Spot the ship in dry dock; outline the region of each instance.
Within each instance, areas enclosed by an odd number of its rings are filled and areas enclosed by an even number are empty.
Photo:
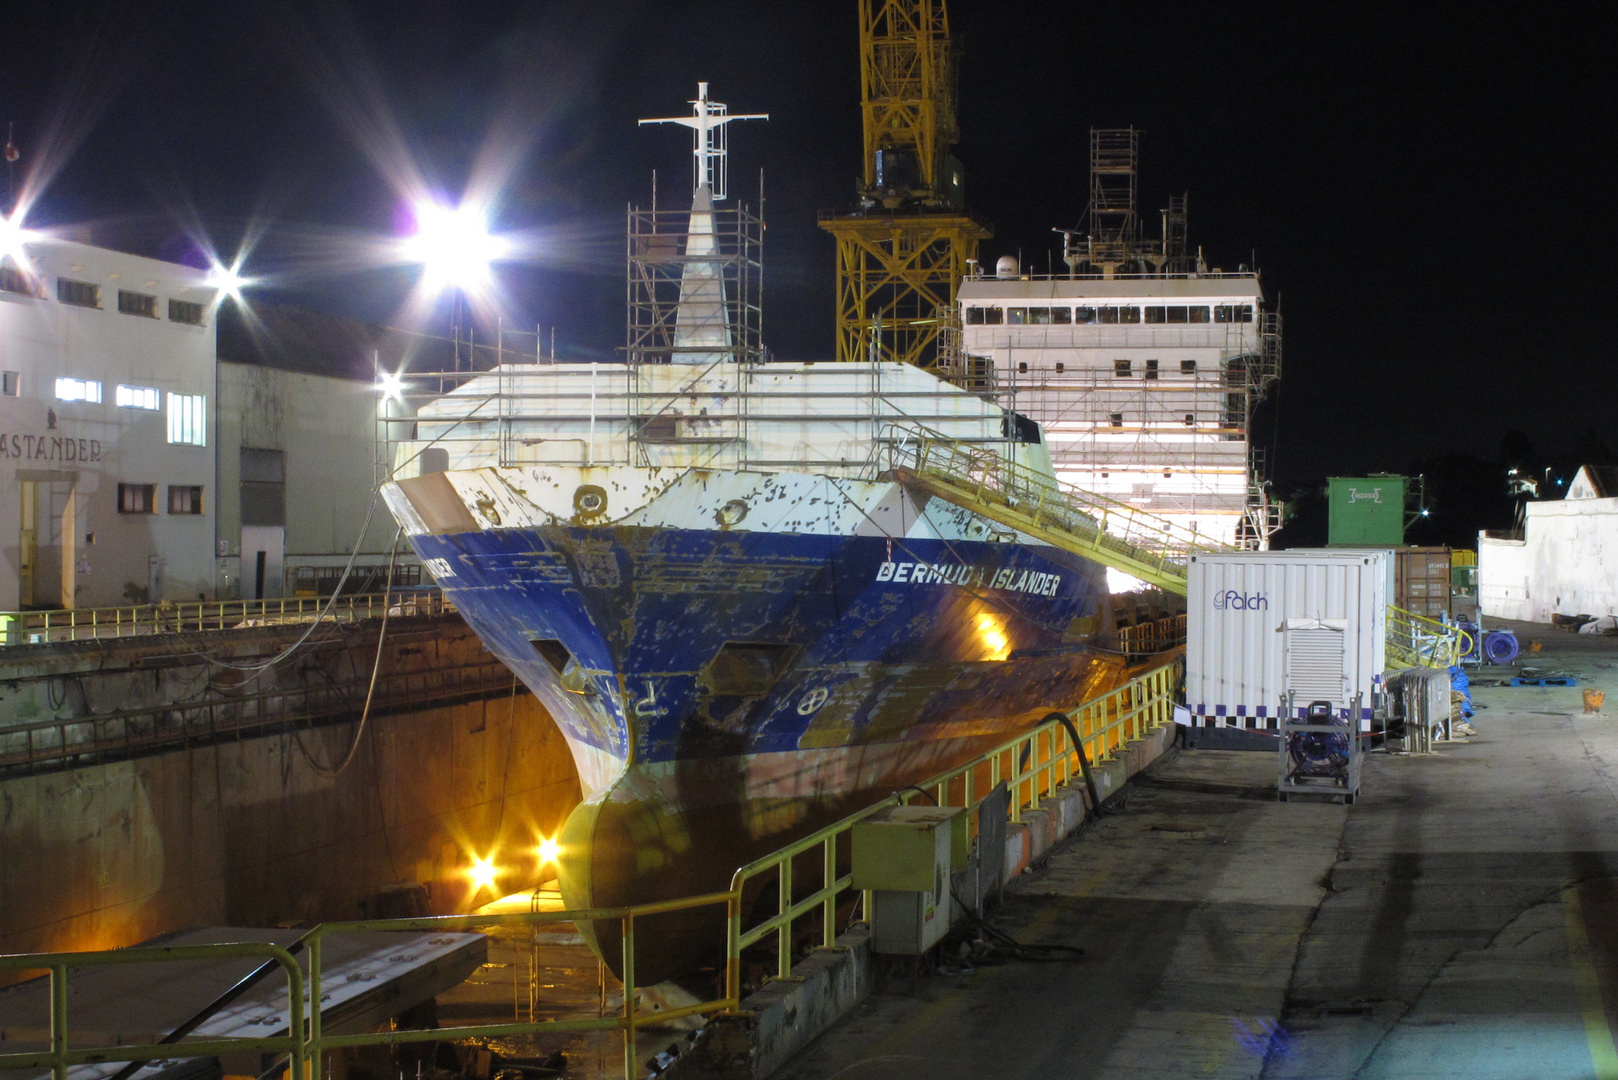
[[[731,119],[701,88],[686,124],[697,131],[696,182],[691,208],[631,211],[629,350],[626,364],[519,364],[448,380],[444,392],[415,411],[384,496],[413,548],[479,636],[545,703],[572,749],[585,797],[561,831],[561,888],[569,908],[604,907],[724,889],[735,867],[1112,687],[1122,675],[1104,566],[910,484],[901,467],[920,444],[941,442],[1048,477],[1053,466],[1039,429],[996,401],[905,363],[763,363],[758,325],[759,219],[745,207],[727,208],[722,155],[713,134]],[[659,979],[695,958],[696,935],[660,932],[660,956],[641,955],[641,979]],[[610,963],[618,951],[601,928],[592,942]]]

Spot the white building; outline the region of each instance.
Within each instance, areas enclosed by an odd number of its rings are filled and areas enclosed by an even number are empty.
[[[1526,502],[1523,539],[1491,537],[1487,532],[1479,534],[1478,563],[1479,608],[1484,616],[1549,624],[1552,614],[1590,614],[1598,617],[1618,613],[1618,577],[1612,570],[1618,563],[1618,468],[1586,465],[1578,471],[1564,499]]]
[[[215,588],[214,545],[215,457],[210,433],[215,388],[214,313],[218,295],[201,270],[65,240],[30,235],[0,262],[0,559],[0,610],[98,606],[213,596]]]
[[[1262,310],[1263,296],[1256,273],[1187,272],[1182,274],[1053,276],[1022,275],[1009,265],[1004,276],[967,278],[959,289],[965,354],[992,362],[996,383],[1020,413],[1042,424],[1059,479],[1089,491],[1128,503],[1226,542],[1264,538],[1275,523],[1257,479],[1248,429],[1252,405],[1278,373],[1278,331]]]

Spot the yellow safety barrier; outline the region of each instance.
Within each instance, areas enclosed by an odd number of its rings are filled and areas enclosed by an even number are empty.
[[[1458,627],[1421,616],[1390,604],[1387,610],[1386,661],[1390,668],[1415,667],[1447,668],[1459,664],[1461,657],[1471,649],[1471,637]]]
[[[737,1010],[743,993],[741,961],[745,949],[775,934],[775,978],[791,978],[794,921],[820,910],[819,943],[823,948],[835,945],[837,904],[852,888],[850,875],[837,873],[853,824],[885,808],[923,794],[938,805],[974,807],[1002,781],[1011,795],[1010,820],[1016,822],[1072,778],[1080,762],[1066,725],[1053,719],[958,767],[876,804],[737,870],[728,891],[623,908],[429,917],[320,924],[301,938],[309,953],[307,976],[288,948],[261,942],[0,956],[0,972],[49,971],[51,1004],[51,1049],[0,1055],[0,1070],[50,1068],[56,1080],[65,1080],[68,1067],[89,1062],[123,1062],[247,1053],[286,1055],[292,1080],[322,1076],[322,1055],[342,1048],[613,1029],[622,1031],[624,1078],[639,1077],[637,1030],[688,1015]],[[308,1009],[306,1002],[322,1000],[323,938],[341,931],[465,931],[497,926],[531,926],[617,919],[622,927],[623,1008],[614,1016],[325,1035],[318,1009]],[[250,956],[274,960],[286,973],[289,1031],[279,1036],[183,1040],[141,1045],[74,1047],[69,1042],[67,971],[71,968]],[[635,921],[654,914],[721,904],[727,910],[725,996],[674,1008],[640,1011],[637,1002]],[[1134,740],[1171,721],[1180,662],[1158,667],[1066,714],[1091,764],[1101,764]],[[744,926],[743,897],[750,882],[774,874],[779,888],[778,911],[755,925]],[[820,887],[794,898],[793,859],[819,848]]]
[[[453,613],[453,604],[437,591],[395,591],[391,593],[371,593],[322,598],[311,596],[253,600],[197,601],[135,606],[0,612],[0,646],[80,641],[311,622],[317,619],[348,623],[381,617],[386,607],[394,617]]]

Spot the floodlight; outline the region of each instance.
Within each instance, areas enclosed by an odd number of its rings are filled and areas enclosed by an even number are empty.
[[[401,242],[400,251],[405,260],[422,265],[426,282],[436,289],[451,287],[466,291],[479,289],[489,281],[491,264],[505,256],[510,248],[507,241],[490,233],[484,213],[470,206],[449,207],[437,202],[423,201],[412,207],[417,231]]]
[[[403,401],[403,392],[408,387],[400,374],[389,372],[380,372],[377,379],[377,389],[383,400],[391,399],[397,401]]]

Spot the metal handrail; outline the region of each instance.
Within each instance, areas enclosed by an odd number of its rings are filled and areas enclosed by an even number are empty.
[[[838,841],[859,822],[888,807],[910,801],[910,792],[924,792],[936,805],[975,808],[987,792],[1004,780],[1011,795],[1010,821],[1019,823],[1025,810],[1038,810],[1041,801],[1071,779],[1077,759],[1066,725],[1053,719],[966,763],[860,811],[736,870],[731,882],[732,907],[727,948],[727,993],[739,997],[741,950],[775,934],[777,951],[776,978],[786,978],[791,971],[791,927],[798,918],[820,907],[822,946],[831,947],[835,940],[835,910],[840,896],[851,887],[851,875],[836,875]],[[1088,762],[1103,763],[1127,743],[1172,720],[1173,698],[1180,662],[1178,658],[1080,706],[1067,715],[1084,744]],[[741,898],[748,882],[773,872],[777,875],[778,912],[746,930],[741,925]],[[795,857],[817,847],[821,848],[821,887],[793,901],[792,865]]]
[[[985,515],[1184,596],[1189,558],[1196,553],[1233,551],[1237,548],[1126,503],[1080,489],[1015,461],[990,448],[963,445],[952,440],[931,438],[893,448],[894,468]]]
[[[169,602],[151,605],[24,611],[0,611],[0,646],[94,640],[236,628],[246,625],[271,625],[300,623],[323,619],[346,623],[381,617],[385,605],[397,615],[437,615],[454,612],[454,605],[437,590],[426,591],[395,591],[326,597],[291,597],[256,600],[228,600]]]
[[[1456,665],[1471,648],[1471,636],[1459,627],[1422,616],[1390,604],[1387,610],[1386,652],[1390,666],[1446,668]]]
[[[1010,821],[1018,822],[1071,778],[1078,758],[1064,724],[1053,719],[958,767],[859,812],[737,870],[727,891],[627,907],[428,917],[319,924],[302,937],[309,953],[307,979],[288,949],[266,942],[132,948],[76,953],[0,955],[0,972],[48,970],[51,1005],[51,1049],[0,1055],[0,1070],[49,1067],[56,1080],[67,1080],[67,1068],[80,1064],[255,1053],[289,1056],[290,1080],[321,1076],[322,1055],[341,1048],[594,1030],[622,1031],[625,1079],[639,1076],[637,1029],[685,1016],[738,1010],[742,993],[741,951],[774,933],[777,939],[776,978],[790,977],[793,921],[819,908],[822,913],[822,943],[830,947],[835,942],[837,900],[852,886],[850,875],[836,875],[838,843],[861,819],[922,793],[939,805],[974,807],[1002,781],[1011,794]],[[342,931],[462,931],[494,926],[533,926],[617,919],[622,927],[623,1008],[614,1016],[325,1035],[319,1009],[304,1004],[322,1000],[324,937]],[[288,1034],[276,1036],[232,1037],[122,1046],[71,1048],[69,1042],[67,973],[69,968],[244,956],[273,958],[286,971],[288,983]],[[725,997],[642,1013],[637,1004],[635,920],[657,914],[724,904],[727,911]],[[1171,721],[1179,661],[1157,667],[1067,713],[1091,763],[1104,762],[1131,741]],[[756,925],[743,929],[743,893],[749,881],[774,872],[781,887],[779,911]],[[823,853],[821,888],[793,900],[792,859],[818,846]]]

